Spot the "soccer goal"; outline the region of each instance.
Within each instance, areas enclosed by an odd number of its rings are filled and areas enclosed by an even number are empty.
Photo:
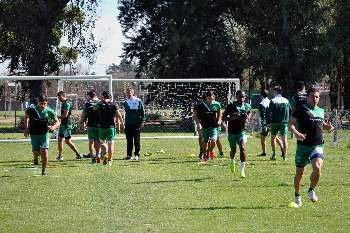
[[[49,98],[49,103],[50,107],[57,110],[59,115],[60,104],[56,98],[56,92],[64,90],[68,98],[73,104],[74,108],[72,116],[73,124],[73,140],[86,140],[87,136],[83,133],[79,123],[80,117],[86,98],[86,93],[93,88],[97,93],[99,97],[102,92],[108,90],[112,94],[114,102],[122,109],[122,104],[126,99],[126,92],[128,88],[134,88],[136,96],[142,100],[145,106],[147,119],[141,137],[151,139],[161,139],[192,138],[196,137],[195,133],[195,129],[192,117],[194,106],[203,100],[203,96],[206,91],[210,90],[216,92],[216,99],[225,107],[234,97],[235,91],[239,89],[239,79],[230,78],[194,79],[126,79],[114,78],[110,75],[104,76],[87,75],[89,76],[45,76],[41,77],[17,76],[10,76],[0,77],[0,81],[19,83],[17,89],[21,89],[19,81],[26,80],[42,80],[45,82],[44,91]],[[2,141],[16,142],[25,141],[21,129],[21,121],[23,117],[25,107],[21,107],[16,114],[20,116],[16,121],[16,125],[12,122],[9,124],[17,126],[13,127],[13,137],[9,132],[7,140],[0,139]],[[116,139],[124,139],[125,135],[119,134]],[[23,102],[27,102],[29,97],[26,97]]]

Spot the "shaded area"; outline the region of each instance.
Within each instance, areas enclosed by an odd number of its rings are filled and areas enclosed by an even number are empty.
[[[149,184],[164,183],[168,183],[185,182],[202,182],[206,180],[210,180],[213,178],[207,177],[206,178],[202,178],[188,179],[169,180],[152,181],[139,182],[133,183],[136,184]]]

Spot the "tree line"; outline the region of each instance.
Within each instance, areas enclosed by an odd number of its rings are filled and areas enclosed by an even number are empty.
[[[137,74],[153,78],[212,78],[235,77],[244,80],[249,72],[250,84],[263,88],[278,83],[290,90],[294,89],[295,80],[300,80],[311,83],[327,80],[334,92],[340,88],[343,96],[350,96],[350,0],[345,0],[178,0],[118,0],[119,10],[118,20],[127,39],[124,45],[123,58],[136,66]],[[45,75],[58,72],[60,65],[71,64],[80,56],[85,56],[92,64],[98,46],[91,33],[96,17],[96,9],[102,0],[0,0],[0,62],[9,62],[10,75]],[[31,92],[32,97],[40,93],[41,82],[27,82],[27,87]],[[61,46],[61,38],[68,38],[68,47]]]

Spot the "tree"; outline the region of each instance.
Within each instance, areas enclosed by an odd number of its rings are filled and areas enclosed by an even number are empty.
[[[59,46],[62,36],[67,34],[70,45],[70,58],[73,58],[76,51],[93,61],[93,55],[96,50],[92,34],[87,37],[88,31],[94,24],[95,7],[99,4],[97,0],[12,0],[0,0],[0,61],[10,60],[9,69],[11,74],[44,75],[57,71],[62,63],[59,59],[61,50]],[[42,90],[42,81],[32,81],[27,84],[30,91],[31,100],[41,94]]]
[[[323,9],[320,1],[314,0],[301,0],[297,1],[291,0],[250,0],[241,2],[237,4],[238,1],[230,1],[236,3],[230,9],[237,22],[248,30],[245,48],[246,49],[248,66],[252,68],[254,76],[262,81],[271,78],[274,83],[278,83],[291,90],[297,80],[301,80],[309,82],[319,79],[322,73],[321,67],[322,61],[319,60],[320,54],[320,48],[323,42],[323,36],[324,32],[319,30],[323,25]]]
[[[124,46],[124,57],[130,60],[137,59],[137,72],[145,72],[155,77],[178,78],[228,77],[238,77],[242,72],[242,67],[239,61],[239,54],[235,54],[231,47],[232,41],[227,35],[223,14],[226,8],[225,7],[224,1],[204,0],[198,0],[160,1],[122,0],[119,7],[120,13],[118,17],[124,33],[129,40]]]

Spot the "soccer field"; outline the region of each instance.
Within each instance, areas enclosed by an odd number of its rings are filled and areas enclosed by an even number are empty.
[[[302,186],[303,208],[293,209],[287,207],[288,203],[294,200],[293,184],[295,141],[291,139],[287,162],[280,158],[276,161],[256,156],[260,151],[259,139],[254,136],[248,142],[248,162],[245,179],[239,178],[239,172],[231,173],[227,165],[229,153],[227,139],[223,138],[225,157],[216,159],[204,165],[198,163],[197,155],[198,147],[195,139],[181,140],[160,139],[156,140],[144,139],[142,143],[142,153],[153,153],[149,156],[142,156],[142,162],[125,161],[119,160],[125,154],[126,142],[121,140],[116,141],[116,155],[112,166],[94,165],[89,164],[90,160],[86,159],[79,161],[75,160],[72,152],[65,147],[64,153],[65,161],[60,162],[55,161],[57,143],[52,143],[49,154],[49,164],[46,177],[41,177],[32,167],[31,147],[29,143],[0,144],[0,232],[61,232],[220,232],[350,232],[350,147],[344,144],[338,147],[325,146],[326,157],[323,172],[317,192],[320,201],[316,203],[309,202],[306,194],[309,183],[310,167],[308,167]],[[78,142],[78,146],[85,154],[87,150],[86,142]],[[330,135],[325,139],[329,146]]]

